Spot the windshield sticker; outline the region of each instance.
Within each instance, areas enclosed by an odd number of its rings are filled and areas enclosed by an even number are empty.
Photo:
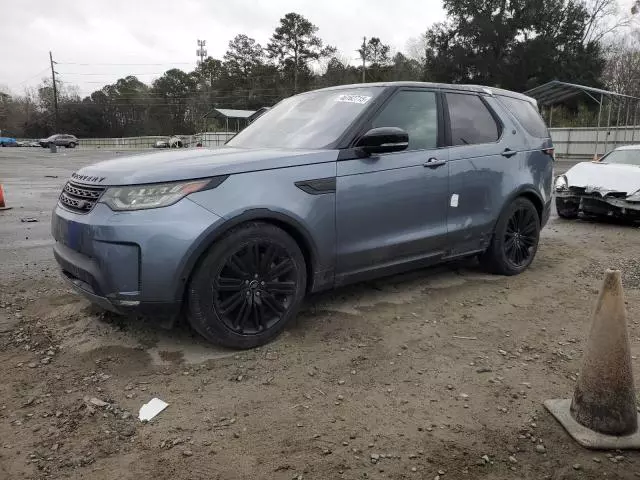
[[[371,98],[371,96],[342,94],[335,101],[347,103],[366,104]]]

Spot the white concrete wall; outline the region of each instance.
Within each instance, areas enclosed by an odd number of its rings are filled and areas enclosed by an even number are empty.
[[[626,127],[606,129],[607,128],[551,128],[550,131],[554,144],[556,157],[580,160],[583,159],[592,159],[596,151],[596,139],[597,141],[597,154],[603,154],[619,146],[631,144],[640,144],[640,126],[635,127]]]

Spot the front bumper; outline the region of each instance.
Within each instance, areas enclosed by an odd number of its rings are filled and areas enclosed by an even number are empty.
[[[169,207],[129,212],[114,212],[104,204],[98,203],[90,213],[83,214],[72,212],[58,205],[52,214],[52,234],[55,240],[54,255],[66,280],[80,293],[99,306],[118,313],[132,312],[174,314],[181,306],[182,296],[189,272],[185,272],[185,266],[198,245],[212,231],[222,224],[222,218],[201,207],[187,198]]]
[[[640,202],[629,202],[624,198],[608,195],[603,196],[598,193],[584,193],[582,194],[570,191],[564,192],[556,192],[555,197],[566,206],[571,206],[586,214],[640,220]]]

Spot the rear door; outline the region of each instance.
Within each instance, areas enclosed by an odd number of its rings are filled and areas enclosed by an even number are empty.
[[[448,230],[452,256],[483,250],[490,241],[494,223],[504,202],[504,193],[506,181],[505,176],[512,175],[510,166],[518,166],[518,151],[523,149],[523,145],[518,143],[509,125],[505,125],[492,106],[495,101],[491,96],[470,92],[455,91],[445,93],[445,110],[447,122],[446,139],[449,149],[450,193],[448,205]]]
[[[523,168],[519,173],[527,178],[522,179],[535,187],[545,204],[544,214],[542,224],[546,222],[550,206],[553,174],[554,154],[553,144],[549,131],[542,118],[535,103],[529,100],[502,95],[496,95],[497,103],[502,107],[521,125],[519,132],[528,145],[527,151],[521,154]]]
[[[409,147],[405,151],[341,160],[337,164],[336,217],[337,245],[336,284],[367,277],[368,272],[394,268],[412,262],[443,256],[446,242],[446,217],[448,194],[448,179],[447,150],[442,148],[444,135],[440,119],[442,114],[438,93],[434,90],[422,89],[400,89],[379,109],[361,132],[378,127],[400,127],[409,133]]]

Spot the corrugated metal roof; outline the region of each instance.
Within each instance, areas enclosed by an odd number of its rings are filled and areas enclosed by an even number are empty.
[[[247,110],[231,109],[215,108],[212,110],[224,117],[231,118],[247,118],[256,112],[255,111]]]
[[[613,100],[631,99],[640,100],[639,98],[621,94],[614,92],[596,88],[554,80],[543,85],[534,88],[525,92],[525,95],[535,98],[540,105],[553,105],[583,93],[588,95],[597,102],[600,103],[600,97],[607,97]]]

